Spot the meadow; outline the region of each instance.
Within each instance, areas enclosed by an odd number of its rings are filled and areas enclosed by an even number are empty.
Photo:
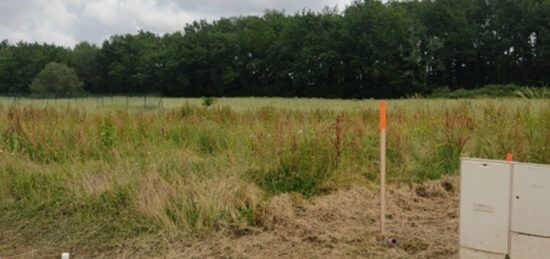
[[[203,107],[200,99],[150,98],[147,103],[141,98],[117,97],[47,100],[0,98],[0,256],[8,256],[32,250],[55,254],[61,249],[76,250],[89,255],[99,251],[108,251],[122,247],[136,249],[134,240],[155,239],[153,254],[162,254],[170,240],[199,238],[214,233],[266,226],[265,204],[278,195],[291,194],[309,199],[360,185],[375,189],[378,177],[378,102],[374,100],[336,100],[268,98],[220,98],[212,107]],[[409,99],[388,101],[388,180],[395,183],[418,183],[457,174],[460,156],[501,159],[510,151],[519,162],[550,163],[550,100],[507,98],[502,99]]]

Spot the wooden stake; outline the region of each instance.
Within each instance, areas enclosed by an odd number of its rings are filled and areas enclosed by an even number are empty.
[[[386,165],[386,104],[383,100],[380,103],[380,232],[383,236],[385,233],[385,187]]]

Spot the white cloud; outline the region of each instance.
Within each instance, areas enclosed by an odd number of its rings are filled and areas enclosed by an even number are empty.
[[[110,25],[119,22],[117,12],[118,7],[119,9],[118,2],[120,1],[114,0],[98,0],[94,1],[90,1],[84,4],[84,8],[83,15],[85,17],[96,21],[102,25]]]
[[[341,9],[352,0],[237,0],[233,1],[221,0],[77,0],[1,0],[0,5],[0,40],[7,39],[13,42],[22,40],[53,43],[69,46],[83,40],[99,43],[111,35],[115,34],[132,33],[140,29],[147,30],[158,33],[166,33],[181,30],[185,24],[200,19],[212,20],[223,16],[252,15],[260,14],[266,9],[285,9],[289,14],[304,9],[320,10],[325,6],[333,6],[338,5]]]
[[[168,3],[161,5],[158,1],[150,0],[138,0],[134,1],[123,1],[120,7],[121,12],[127,14],[140,29],[149,30],[157,32],[169,32],[179,30],[183,27],[184,24],[202,18],[198,15],[193,13],[187,12],[184,10],[178,9],[178,6],[173,3]]]
[[[71,45],[77,42],[75,38],[70,34],[78,20],[77,15],[70,10],[71,1],[64,1],[60,0],[46,1],[41,0],[27,1],[29,5],[20,6],[20,2],[8,0],[1,6],[0,16],[4,17],[0,22],[0,38],[6,38],[12,41],[34,41],[63,44],[64,45]],[[9,8],[15,6],[14,10]]]

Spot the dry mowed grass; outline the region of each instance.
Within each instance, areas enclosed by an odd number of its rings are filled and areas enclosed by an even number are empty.
[[[220,98],[214,107],[201,107],[201,99],[149,99],[146,105],[136,98],[115,97],[103,99],[58,100],[0,99],[0,257],[53,257],[66,250],[83,257],[184,257],[403,257],[448,257],[456,254],[458,193],[456,178],[460,156],[500,159],[510,150],[520,162],[550,163],[550,101],[522,99],[435,100],[415,99],[389,101],[388,128],[388,176],[391,185],[388,216],[390,235],[385,237],[377,236],[378,124],[377,101],[263,98]],[[401,241],[398,247],[387,246],[385,238],[396,237]]]

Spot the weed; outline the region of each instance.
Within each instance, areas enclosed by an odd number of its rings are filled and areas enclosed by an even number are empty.
[[[202,97],[202,105],[206,107],[209,107],[215,104],[215,100],[216,101],[214,97]]]
[[[118,106],[115,97],[111,108],[97,108],[95,99],[79,101],[84,109],[61,107],[26,106],[24,100],[17,106],[0,106],[0,237],[1,243],[35,246],[58,244],[63,247],[92,249],[146,235],[160,236],[164,238],[197,236],[220,230],[234,230],[261,225],[263,220],[262,207],[267,198],[277,194],[293,192],[309,197],[376,180],[378,176],[378,120],[375,101],[357,101],[294,99],[219,98],[217,106],[209,108],[201,106],[201,99],[168,99],[164,101],[168,109],[148,110],[138,105]],[[550,107],[548,100],[524,99],[489,100],[485,99],[468,100],[420,99],[390,101],[388,115],[388,181],[420,181],[457,173],[459,158],[465,156],[500,159],[510,150],[520,162],[550,163]],[[12,254],[9,246],[0,246],[0,254]]]

